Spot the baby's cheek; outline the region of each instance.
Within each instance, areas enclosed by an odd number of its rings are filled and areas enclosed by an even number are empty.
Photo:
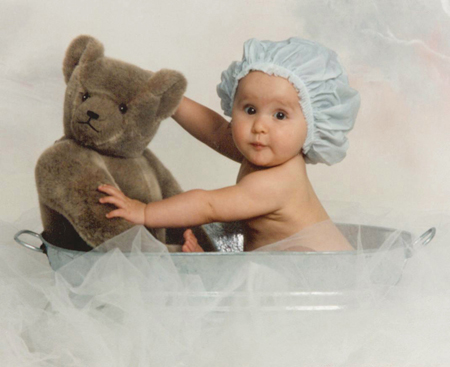
[[[292,156],[296,155],[300,153],[302,149],[302,143],[300,139],[294,139],[291,135],[290,139],[286,139],[283,144],[280,144],[280,148],[282,152],[283,155],[288,156]]]
[[[238,127],[232,125],[231,132],[233,139],[236,145],[242,140],[242,133]]]

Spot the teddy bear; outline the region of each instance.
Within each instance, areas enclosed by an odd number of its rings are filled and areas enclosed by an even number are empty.
[[[176,71],[164,69],[157,72],[148,71],[116,59],[105,57],[103,44],[91,36],[82,35],[73,40],[67,49],[63,64],[63,72],[66,84],[63,119],[65,135],[39,157],[35,172],[41,215],[44,231],[42,235],[48,242],[67,249],[88,251],[109,239],[131,228],[132,224],[120,218],[108,219],[104,216],[114,207],[98,203],[102,194],[97,189],[100,184],[109,184],[117,187],[130,197],[145,202],[157,201],[182,192],[180,186],[169,171],[147,147],[157,131],[161,121],[171,116],[176,110],[188,85],[183,75]],[[181,245],[184,228],[160,229],[150,229],[154,237],[164,243]],[[200,227],[193,230],[207,246],[211,245],[209,238]]]

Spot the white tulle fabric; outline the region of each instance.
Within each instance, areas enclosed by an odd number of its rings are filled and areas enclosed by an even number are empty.
[[[288,251],[293,252],[297,251],[302,252],[333,251],[348,250],[353,249],[351,245],[331,220],[325,220],[307,227],[295,234],[285,239],[266,245],[253,251],[258,252]]]
[[[99,366],[248,366],[445,366],[450,364],[449,336],[450,324],[450,255],[449,216],[442,213],[432,213],[418,217],[409,224],[417,235],[432,225],[437,227],[438,235],[428,246],[417,251],[404,268],[401,261],[393,266],[401,270],[400,279],[383,283],[374,280],[371,275],[383,261],[392,239],[386,241],[369,259],[356,249],[356,271],[350,283],[333,291],[319,277],[343,264],[338,255],[330,259],[327,269],[321,269],[316,252],[311,254],[307,269],[298,260],[301,254],[263,252],[249,257],[245,254],[225,254],[221,257],[204,255],[171,255],[141,227],[102,246],[95,262],[90,253],[77,258],[55,272],[50,268],[46,257],[15,244],[12,239],[16,231],[25,228],[36,230],[40,219],[36,211],[13,224],[2,223],[0,227],[0,358],[2,367]],[[366,213],[364,217],[351,206],[343,209],[341,219],[355,223],[355,215],[371,224],[384,226],[394,223],[386,213]],[[406,222],[396,222],[394,228],[406,229]],[[118,244],[127,254],[117,249]],[[277,262],[283,266],[273,266]]]
[[[358,92],[349,86],[347,74],[340,64],[335,52],[315,42],[293,37],[286,40],[277,42],[252,39],[245,42],[242,60],[233,62],[221,75],[221,82],[217,87],[217,92],[221,100],[221,105],[225,115],[231,116],[234,98],[239,80],[252,71],[262,71],[270,75],[280,76],[289,80],[298,91],[300,104],[307,123],[307,136],[302,149],[307,163],[323,163],[331,165],[341,161],[345,157],[348,145],[347,133],[353,128],[360,104],[360,97]]]

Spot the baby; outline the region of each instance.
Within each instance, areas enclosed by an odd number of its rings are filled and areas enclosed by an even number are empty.
[[[353,249],[330,220],[314,191],[306,173],[306,163],[325,163],[329,165],[342,161],[348,148],[346,133],[352,129],[360,103],[358,92],[349,87],[347,77],[334,52],[314,42],[295,38],[278,42],[250,40],[245,43],[243,61],[233,63],[222,75],[222,80],[217,88],[225,114],[232,117],[230,123],[213,111],[187,98],[183,99],[173,118],[193,136],[227,157],[241,163],[236,185],[215,190],[194,190],[157,202],[145,204],[127,197],[115,187],[103,185],[98,189],[109,195],[100,199],[101,203],[113,204],[118,208],[108,214],[107,218],[122,217],[131,222],[151,227],[188,227],[214,222],[242,221],[244,230],[244,250],[274,251],[278,250],[301,251],[337,251]],[[187,230],[182,251],[189,252],[202,251],[191,230]]]

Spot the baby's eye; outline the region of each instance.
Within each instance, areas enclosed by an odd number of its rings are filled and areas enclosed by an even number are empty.
[[[83,94],[82,99],[83,102],[87,100],[87,99],[91,97],[89,93],[87,92]]]
[[[287,117],[285,113],[281,112],[277,112],[274,116],[275,116],[275,118],[279,120],[283,120]]]
[[[249,107],[245,107],[244,110],[247,114],[252,115],[256,113],[256,109],[254,107],[248,106]]]

